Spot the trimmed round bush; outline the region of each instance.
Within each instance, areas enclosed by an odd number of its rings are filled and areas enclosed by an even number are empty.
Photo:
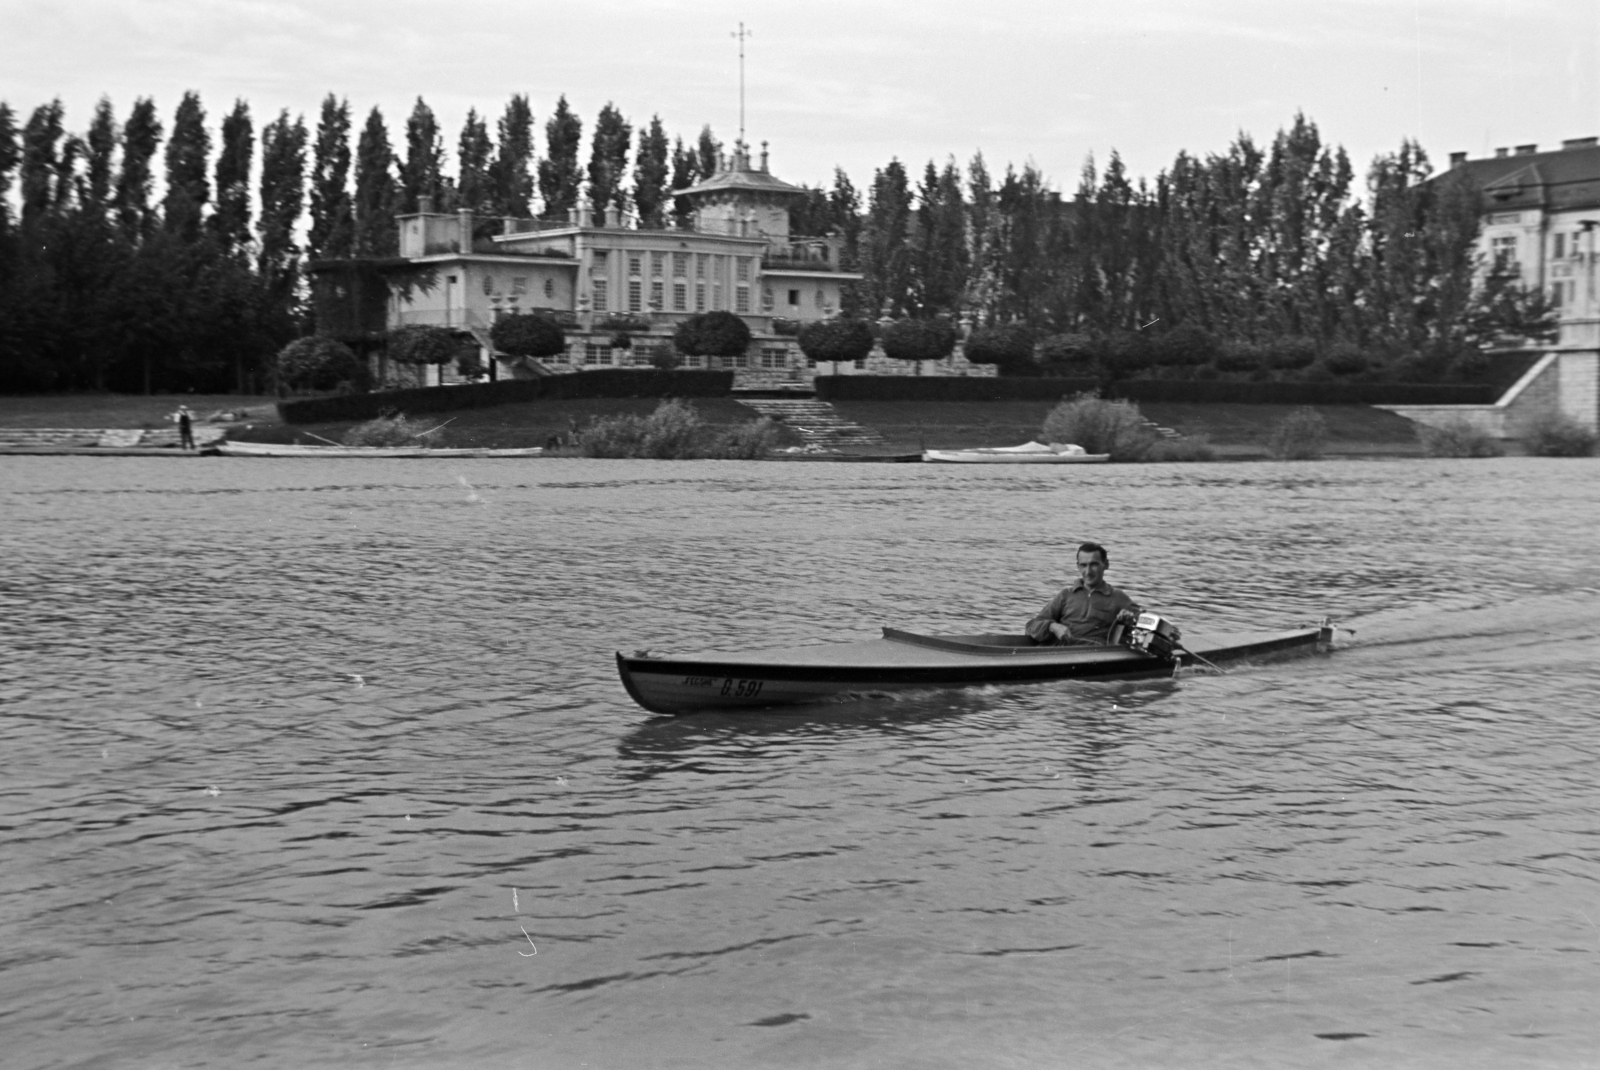
[[[1101,363],[1114,378],[1130,378],[1147,368],[1154,362],[1156,352],[1153,338],[1141,332],[1120,332],[1107,338],[1101,348]]]
[[[864,359],[872,350],[874,340],[870,326],[863,320],[841,318],[810,323],[801,328],[798,335],[798,344],[809,360],[837,362]]]
[[[751,341],[751,331],[742,318],[731,312],[714,311],[691,316],[677,326],[674,336],[674,344],[678,351],[689,356],[704,356],[727,357],[745,352]]]
[[[1370,362],[1366,354],[1356,345],[1346,342],[1340,342],[1331,346],[1324,359],[1325,366],[1334,376],[1345,377],[1359,375],[1367,371],[1370,366]]]
[[[366,370],[364,365],[349,347],[328,335],[312,335],[291,341],[276,356],[279,380],[292,388],[328,389],[339,382],[363,377]]]
[[[1302,337],[1287,337],[1275,341],[1270,345],[1271,366],[1276,369],[1285,370],[1296,370],[1308,367],[1317,359],[1317,346],[1313,339]]]
[[[1224,345],[1215,362],[1219,371],[1231,373],[1247,373],[1259,370],[1265,364],[1265,355],[1258,345],[1248,342],[1235,342]]]
[[[1212,363],[1221,352],[1221,344],[1210,332],[1195,324],[1184,323],[1165,334],[1155,344],[1155,363],[1166,366],[1200,366]]]
[[[498,351],[517,357],[540,359],[556,356],[564,350],[566,344],[563,328],[551,317],[535,313],[520,313],[503,317],[494,323],[490,332],[491,340]]]
[[[956,340],[956,332],[949,324],[931,320],[903,319],[889,324],[882,331],[882,344],[885,354],[894,359],[906,361],[937,360],[947,357],[953,352]]]
[[[1023,324],[1002,324],[973,330],[965,343],[964,354],[970,363],[995,365],[1003,375],[1038,375],[1042,371],[1034,356],[1034,333]]]
[[[456,358],[463,344],[450,329],[428,325],[408,325],[389,331],[387,341],[390,358],[400,363],[418,365],[443,365]]]

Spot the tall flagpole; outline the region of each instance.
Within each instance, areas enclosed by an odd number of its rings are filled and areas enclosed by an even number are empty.
[[[738,32],[729,35],[739,38],[739,145],[742,151],[744,146],[745,136],[745,56],[744,43],[746,38],[752,35],[741,20]]]

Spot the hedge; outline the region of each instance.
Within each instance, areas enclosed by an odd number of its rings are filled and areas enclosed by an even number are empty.
[[[553,398],[618,397],[721,397],[730,393],[734,372],[728,371],[640,369],[603,369],[529,379],[341,395],[280,402],[277,407],[284,422],[294,424],[368,420],[393,411],[411,414],[436,413]]]
[[[816,396],[823,400],[1000,401],[1008,400],[1054,400],[1084,391],[1093,391],[1099,384],[1095,379],[913,376],[832,375],[815,377]]]
[[[1483,384],[1257,382],[1202,380],[1123,380],[1103,391],[1104,396],[1143,402],[1188,402],[1314,405],[1355,404],[1493,404],[1502,391]],[[1054,400],[1103,387],[1097,380],[1084,378],[1046,378],[866,376],[838,375],[815,378],[816,395],[823,400],[999,401],[1004,400]]]

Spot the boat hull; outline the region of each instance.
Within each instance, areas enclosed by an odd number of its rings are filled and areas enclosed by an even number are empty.
[[[1088,464],[1105,463],[1109,461],[1109,454],[1008,453],[1002,451],[952,450],[925,450],[921,458],[927,463],[1041,464]]]
[[[1134,679],[1172,675],[1174,664],[1119,646],[1037,647],[1022,636],[923,636],[885,628],[883,639],[854,643],[828,644],[751,653],[677,657],[616,654],[618,671],[627,693],[641,706],[656,713],[679,714],[713,710],[736,711],[829,702],[866,694],[993,684],[1017,684],[1070,679]],[[1332,640],[1329,628],[1229,637],[1194,645],[1191,650],[1206,662],[1217,663],[1313,651]],[[1195,664],[1192,655],[1179,664]]]
[[[255,457],[342,457],[423,458],[537,457],[544,453],[541,447],[517,448],[455,448],[326,446],[236,442],[223,441],[211,446],[209,450],[224,456]]]

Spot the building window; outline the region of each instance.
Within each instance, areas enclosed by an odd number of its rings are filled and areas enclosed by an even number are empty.
[[[664,283],[658,279],[653,279],[650,285],[650,304],[652,309],[660,310],[664,309]]]
[[[1517,238],[1513,236],[1494,237],[1491,242],[1492,259],[1497,270],[1512,270],[1516,264],[1516,252]]]
[[[1564,233],[1556,233],[1552,235],[1553,246],[1552,257],[1555,259],[1560,259],[1566,256],[1565,246],[1566,236]]]
[[[761,355],[761,368],[784,368],[788,366],[788,352],[786,347],[779,346],[775,347],[767,346],[762,348]]]
[[[825,291],[820,288],[815,291],[814,299],[815,307],[820,310],[824,308],[827,304]]]
[[[709,258],[707,254],[696,254],[695,260],[696,278],[704,280],[707,274],[707,262]]]
[[[638,312],[642,310],[643,304],[643,289],[642,282],[638,279],[630,279],[628,283],[628,307],[630,312]]]
[[[608,311],[608,284],[606,279],[593,279],[592,284],[593,306],[596,311]]]
[[[592,250],[592,262],[593,268],[597,273],[606,269],[608,258],[608,250],[598,249]]]
[[[637,276],[642,275],[642,268],[643,258],[639,255],[633,255],[628,257],[628,271],[630,276]]]
[[[747,257],[736,258],[736,279],[740,282],[748,282],[750,278],[750,266],[751,260]]]
[[[749,366],[749,357],[747,353],[742,352],[735,355],[733,359],[735,366],[739,368],[745,368]]]
[[[856,359],[853,363],[855,368],[858,370],[864,370],[866,366],[866,362],[865,359]]]
[[[632,363],[636,365],[649,365],[658,348],[657,343],[651,342],[635,341],[631,349],[632,357]]]
[[[664,266],[665,254],[661,252],[653,252],[651,255],[651,276],[658,279],[664,275]]]
[[[673,285],[673,311],[687,311],[687,284],[683,282],[675,282]]]
[[[716,310],[725,310],[723,298],[723,288],[720,282],[713,282],[712,287],[712,308]]]
[[[484,295],[488,296],[493,294],[495,287],[494,278],[490,275],[485,275],[483,279],[482,288]]]
[[[512,277],[512,293],[515,295],[525,295],[528,291],[528,277]]]
[[[735,295],[735,311],[739,313],[748,313],[750,310],[750,293],[748,285],[740,285],[736,288]]]
[[[772,289],[769,287],[763,289],[763,311],[770,311],[773,307],[774,298]]]
[[[788,291],[788,304],[793,307],[798,307],[800,303],[800,291],[797,289],[792,289]]]
[[[543,287],[543,293],[546,298],[554,298],[554,286],[553,279],[548,277],[544,280]]]
[[[696,290],[695,295],[695,308],[696,312],[702,312],[706,311],[706,284],[702,280],[695,283]]]
[[[673,273],[675,277],[686,278],[688,274],[688,266],[689,254],[681,252],[674,252],[673,257],[674,269]]]
[[[700,355],[687,355],[685,359],[686,366],[690,368],[700,368],[702,359]]]
[[[612,348],[608,345],[593,342],[589,342],[584,344],[584,365],[612,365]]]

